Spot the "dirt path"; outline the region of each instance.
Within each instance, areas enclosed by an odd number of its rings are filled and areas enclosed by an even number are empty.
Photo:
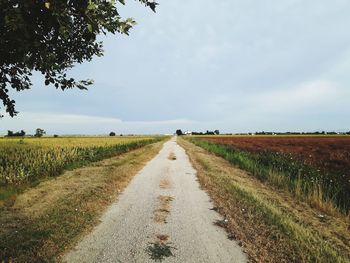
[[[195,173],[183,148],[177,145],[175,137],[170,142],[165,143],[163,148],[157,156],[145,166],[143,170],[135,177],[116,203],[112,205],[103,217],[101,224],[96,227],[94,231],[83,239],[74,250],[65,255],[63,261],[68,262],[151,262],[157,261],[170,262],[216,262],[246,262],[246,257],[235,241],[229,240],[225,231],[213,223],[225,221],[215,212],[207,194],[199,188]]]

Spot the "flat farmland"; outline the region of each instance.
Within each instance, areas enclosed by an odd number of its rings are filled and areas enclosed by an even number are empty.
[[[193,137],[192,141],[225,158],[238,165],[263,180],[266,180],[278,187],[283,187],[292,192],[298,196],[304,196],[312,205],[323,208],[325,211],[333,210],[329,207],[334,206],[348,213],[350,206],[350,136],[199,136]]]
[[[305,163],[316,167],[323,172],[330,173],[335,173],[346,179],[350,180],[350,136],[268,136],[257,136],[233,137],[202,137],[203,139],[222,144],[229,145],[238,149],[253,152],[265,152],[270,151],[287,155],[290,155]]]
[[[95,161],[132,150],[153,142],[159,140],[159,138],[153,137],[133,137],[69,137],[47,138],[0,138],[0,187],[3,189],[9,186],[16,186],[35,181],[44,177],[50,177],[59,175],[64,169],[77,167]]]

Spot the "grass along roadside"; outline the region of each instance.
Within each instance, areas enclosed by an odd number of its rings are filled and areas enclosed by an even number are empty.
[[[90,163],[114,156],[163,139],[162,137],[138,137],[112,137],[108,138],[104,137],[83,137],[71,138],[67,137],[57,138],[36,138],[14,139],[4,138],[0,140],[0,199],[1,197],[1,189],[10,186],[23,186],[23,184],[29,184],[34,183],[44,177],[51,177],[59,175],[65,170],[80,167]]]
[[[59,176],[63,171],[75,169],[94,162],[133,150],[164,139],[164,137],[134,137],[112,138],[99,137],[87,138],[83,137],[71,138],[62,137],[64,138],[43,138],[36,139],[32,138],[20,139],[3,139],[0,143],[0,206],[13,203],[17,195],[29,188],[38,185],[41,181],[45,180],[49,177]]]
[[[305,200],[325,213],[334,214],[339,211],[345,214],[349,213],[350,205],[350,197],[349,186],[341,181],[338,176],[331,174],[324,174],[315,168],[297,161],[293,157],[271,152],[254,153],[237,149],[233,147],[203,140],[195,139],[191,139],[191,142],[223,158],[245,170],[251,173],[262,181],[266,181],[278,188],[282,188],[292,193],[298,198]]]
[[[12,207],[2,207],[0,211],[1,215],[0,220],[0,260],[19,262],[50,262],[58,260],[59,255],[68,249],[72,248],[82,235],[92,229],[98,222],[99,218],[106,207],[114,201],[118,195],[127,185],[133,176],[152,158],[158,153],[163,143],[157,142],[118,156],[95,163],[89,166],[66,172],[62,175],[43,182],[19,195]]]
[[[350,246],[349,219],[342,215],[319,217],[320,211],[299,200],[294,199],[292,195],[287,192],[278,190],[263,183],[253,176],[235,167],[227,161],[210,153],[203,149],[183,139],[178,139],[179,144],[184,147],[198,173],[198,178],[202,186],[209,194],[213,200],[218,210],[228,220],[227,229],[232,237],[241,241],[243,247],[253,262],[350,262]]]

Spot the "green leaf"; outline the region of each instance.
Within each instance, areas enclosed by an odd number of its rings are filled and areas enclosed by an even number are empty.
[[[91,1],[89,1],[89,3],[87,7],[88,10],[95,10],[97,8],[96,4]]]
[[[88,24],[87,27],[90,33],[91,32],[92,33],[93,32],[93,28],[91,24]]]

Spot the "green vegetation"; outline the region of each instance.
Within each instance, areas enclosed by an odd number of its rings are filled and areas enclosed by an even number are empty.
[[[59,256],[67,250],[73,248],[83,235],[91,230],[95,225],[99,223],[99,219],[105,208],[115,201],[120,192],[126,187],[134,175],[151,159],[158,153],[162,146],[162,142],[150,144],[130,152],[97,162],[85,167],[68,171],[53,180],[46,180],[18,195],[14,203],[2,205],[0,201],[0,262],[60,262]]]
[[[319,213],[318,208],[312,208],[306,204],[295,200],[287,191],[280,191],[245,172],[236,168],[229,162],[218,156],[214,156],[205,149],[206,145],[212,153],[215,146],[202,141],[190,140],[202,148],[193,145],[186,140],[179,140],[180,144],[184,147],[198,173],[199,181],[214,201],[215,207],[228,221],[226,228],[232,237],[242,242],[252,262],[349,262],[350,257],[349,236],[348,228],[349,224],[349,219],[340,214],[323,218],[318,217]],[[244,154],[240,162],[244,163]],[[239,154],[235,157],[239,160]]]
[[[157,243],[152,243],[148,246],[147,251],[149,255],[152,260],[161,262],[162,261],[166,258],[169,257],[174,256],[171,250],[176,248],[169,245],[171,243],[163,244],[165,243],[155,242]]]
[[[0,99],[7,113],[11,116],[16,115],[15,102],[10,96],[12,89],[18,91],[29,89],[32,85],[31,79],[33,70],[44,75],[45,84],[64,90],[76,87],[83,90],[94,82],[90,80],[77,81],[73,78],[67,76],[67,71],[77,64],[92,60],[94,56],[103,56],[102,43],[98,37],[99,34],[115,33],[128,34],[135,22],[132,18],[123,19],[119,12],[119,4],[125,4],[125,0],[96,0],[70,1],[66,0],[54,1],[49,0],[39,1],[0,1]],[[157,3],[147,0],[139,0],[139,2],[155,11]]]
[[[333,212],[334,207],[343,212],[348,213],[350,206],[350,190],[346,185],[341,183],[335,175],[321,173],[319,170],[295,160],[291,155],[287,155],[271,152],[254,153],[246,151],[239,150],[231,146],[226,146],[203,140],[199,140],[194,138],[191,142],[219,156],[224,158],[230,162],[251,173],[263,181],[267,181],[277,187],[286,189],[297,196],[306,199],[313,205],[322,209],[326,212]]]
[[[0,139],[0,187],[4,188],[10,185],[20,185],[34,182],[43,177],[54,176],[61,174],[63,170],[81,166],[96,161],[132,150],[163,139],[162,137],[145,137],[101,138],[97,137],[93,138],[60,138],[48,138],[36,139],[32,138],[26,139]]]

